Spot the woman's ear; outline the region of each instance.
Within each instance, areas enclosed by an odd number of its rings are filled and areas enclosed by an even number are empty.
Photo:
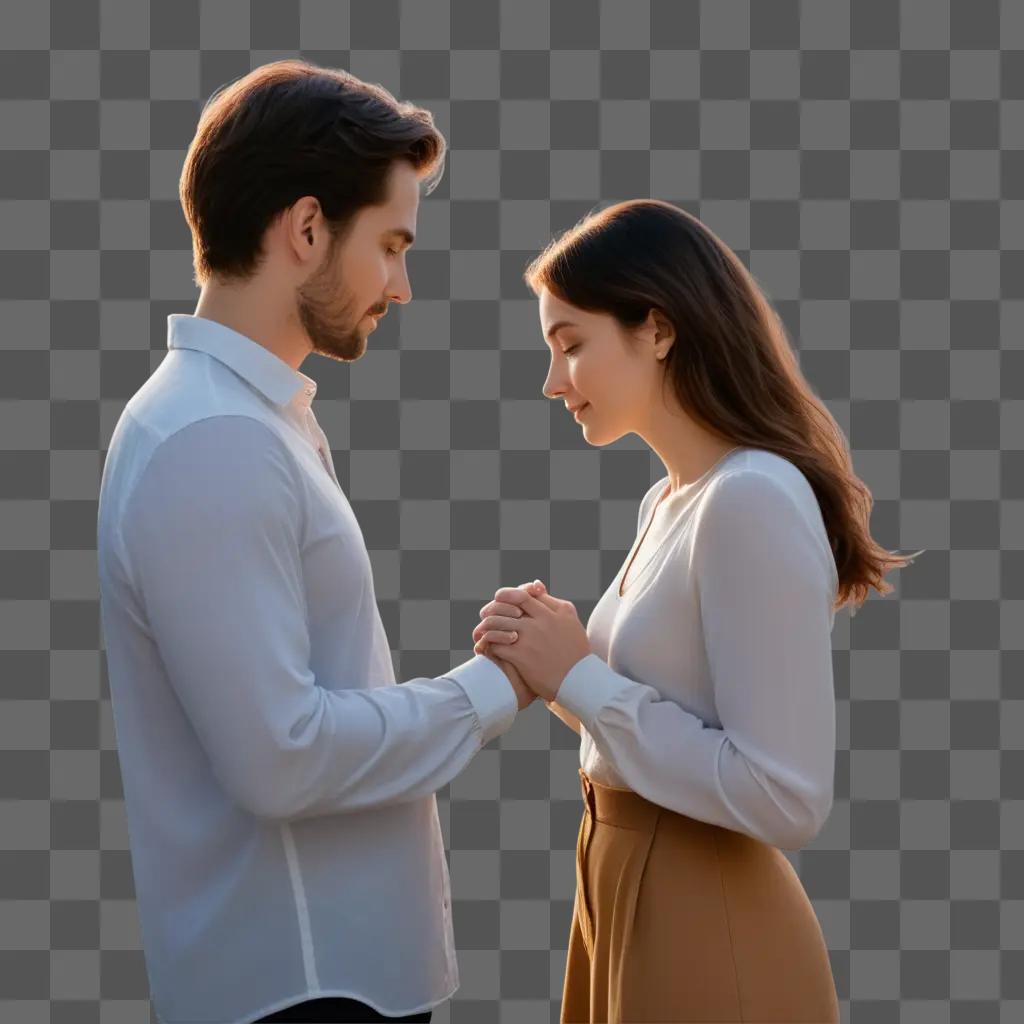
[[[670,349],[674,343],[676,336],[675,330],[670,320],[659,309],[651,309],[648,320],[653,324],[653,341],[656,352],[656,357],[660,360],[666,358]]]

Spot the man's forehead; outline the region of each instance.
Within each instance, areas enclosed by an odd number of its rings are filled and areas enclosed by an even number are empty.
[[[419,202],[419,188],[418,179],[413,175],[411,179],[400,171],[396,170],[390,177],[386,194],[381,202],[367,208],[368,217],[379,230],[383,231],[395,228],[404,227],[410,230],[414,228]]]

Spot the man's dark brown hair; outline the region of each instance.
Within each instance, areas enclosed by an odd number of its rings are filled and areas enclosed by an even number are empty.
[[[332,246],[343,238],[359,208],[386,202],[386,186],[393,161],[405,159],[420,173],[430,193],[443,173],[447,145],[428,110],[398,100],[382,85],[364,82],[346,71],[292,59],[268,63],[215,92],[205,104],[179,180],[179,196],[193,239],[194,280],[200,287],[212,277],[246,279],[262,262],[261,237],[275,217],[305,195],[317,197],[332,234]]]

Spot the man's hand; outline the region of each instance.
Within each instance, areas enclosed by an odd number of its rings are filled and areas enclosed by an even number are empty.
[[[522,710],[528,706],[537,698],[537,694],[526,684],[518,670],[507,660],[501,660],[494,657],[489,651],[489,643],[485,641],[476,646],[482,648],[479,652],[501,668],[505,673],[516,693],[518,704],[518,710]]]

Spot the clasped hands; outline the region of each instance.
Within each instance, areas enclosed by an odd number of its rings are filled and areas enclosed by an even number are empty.
[[[580,659],[591,653],[589,638],[573,603],[550,595],[539,580],[516,587],[504,587],[496,591],[494,599],[480,609],[481,622],[473,630],[474,652],[487,656],[504,670],[514,684],[518,681],[547,702],[555,701],[562,679]]]

